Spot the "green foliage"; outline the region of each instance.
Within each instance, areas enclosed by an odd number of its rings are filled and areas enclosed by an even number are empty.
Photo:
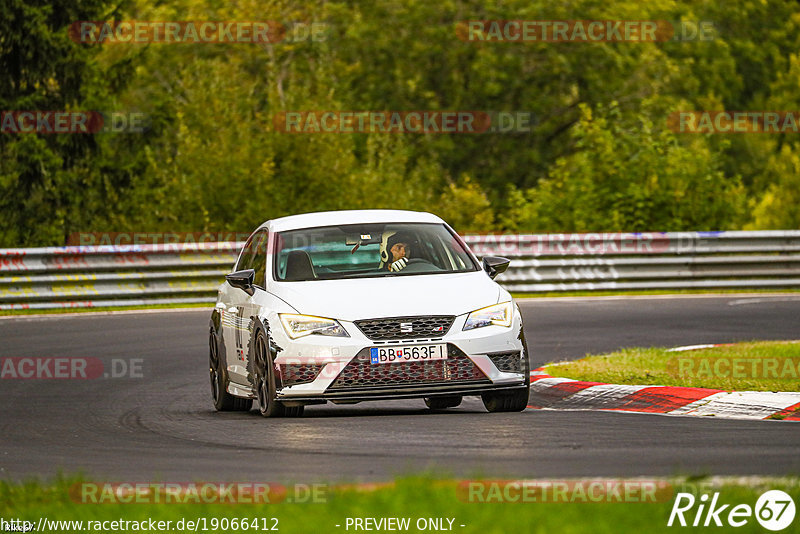
[[[59,245],[75,231],[248,231],[267,218],[316,210],[363,208],[404,208],[437,212],[461,231],[555,231],[798,228],[798,144],[783,135],[704,135],[671,133],[665,117],[679,110],[797,110],[800,106],[800,19],[792,2],[630,1],[553,3],[542,0],[504,0],[500,2],[389,0],[378,2],[247,0],[234,3],[182,0],[166,4],[143,0],[114,4],[100,0],[43,3],[0,0],[0,110],[90,109],[147,113],[149,126],[144,133],[83,135],[0,134],[0,246]],[[299,110],[474,110],[534,112],[537,120],[531,132],[472,135],[418,134],[289,134],[276,132],[272,121],[279,112]],[[252,44],[78,44],[68,38],[67,27],[78,20],[270,20],[326,23],[325,40]],[[714,40],[646,43],[519,43],[465,42],[457,37],[457,22],[478,19],[564,19],[712,21],[717,31]]]
[[[753,210],[753,221],[745,228],[750,229],[793,228],[800,228],[800,173],[800,148],[797,143],[783,145],[779,154],[771,155],[765,169],[765,175],[769,184]]]
[[[460,184],[449,183],[443,192],[439,201],[432,211],[447,221],[460,233],[475,233],[484,231],[488,228],[492,228],[494,216],[490,200],[478,184],[471,180],[468,175],[464,175]]]
[[[0,110],[76,110],[91,92],[91,87],[99,82],[100,73],[90,60],[87,50],[69,39],[65,30],[72,21],[99,17],[101,2],[93,0],[59,1],[39,5],[18,0],[3,0],[0,4],[0,58]],[[3,216],[0,225],[0,246],[60,243],[64,241],[67,220],[86,207],[86,199],[76,198],[83,187],[94,188],[99,184],[73,171],[90,158],[97,148],[97,140],[90,136],[71,136],[19,134],[2,133],[0,137],[0,212]]]
[[[578,151],[556,161],[547,177],[539,182],[538,187],[527,190],[522,200],[517,192],[515,209],[516,229],[526,231],[592,232],[599,231],[675,231],[690,228],[701,230],[723,229],[738,226],[741,215],[742,188],[737,179],[726,177],[719,169],[719,162],[701,137],[689,144],[680,143],[676,134],[658,128],[642,114],[634,122],[626,121],[614,103],[607,113],[593,115],[587,106],[581,105],[582,117],[571,133]]]

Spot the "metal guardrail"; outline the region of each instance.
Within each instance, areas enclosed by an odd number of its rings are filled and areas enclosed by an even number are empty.
[[[800,288],[800,229],[791,231],[493,235],[468,235],[464,238],[478,256],[497,255],[512,258],[511,268],[497,279],[510,291],[535,293],[564,291],[753,288]],[[17,249],[0,249],[0,310],[64,308],[213,302],[217,288],[234,262],[242,243],[223,242],[155,245],[90,246]]]
[[[761,231],[587,234],[563,234],[500,236],[468,236],[469,245],[477,255],[493,254],[513,258],[512,267],[502,277],[502,283],[508,290],[518,292],[550,292],[571,291],[754,288],[783,288],[800,287],[800,230],[785,231]]]

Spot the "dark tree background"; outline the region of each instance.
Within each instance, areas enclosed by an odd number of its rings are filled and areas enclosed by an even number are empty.
[[[360,208],[406,208],[437,212],[461,231],[654,231],[800,228],[800,135],[723,135],[676,134],[667,129],[667,115],[678,110],[800,110],[800,24],[795,1],[600,2],[580,0],[562,6],[540,0],[452,1],[401,0],[337,2],[242,1],[236,3],[184,0],[166,4],[145,0],[115,4],[99,1],[40,2],[0,0],[0,110],[96,110],[146,113],[145,132],[66,135],[0,133],[0,243],[1,247],[61,245],[70,233],[82,231],[247,231],[267,218],[314,210]],[[473,135],[409,134],[283,134],[272,131],[272,116],[286,110],[480,110],[533,112],[538,119],[531,133]],[[326,23],[325,39],[269,44],[79,44],[68,38],[69,25],[81,20],[270,20]],[[649,43],[475,43],[458,39],[457,22],[474,19],[711,21],[714,39]]]

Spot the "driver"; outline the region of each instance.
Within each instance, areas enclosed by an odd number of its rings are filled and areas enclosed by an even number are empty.
[[[409,234],[402,232],[396,232],[387,238],[385,248],[381,255],[384,262],[383,268],[393,272],[397,272],[405,268],[411,256],[412,250],[412,238]]]

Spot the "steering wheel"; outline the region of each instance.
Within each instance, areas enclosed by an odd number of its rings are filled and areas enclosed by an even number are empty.
[[[439,271],[443,270],[427,260],[420,258],[410,258],[405,268],[399,272],[418,272]]]

